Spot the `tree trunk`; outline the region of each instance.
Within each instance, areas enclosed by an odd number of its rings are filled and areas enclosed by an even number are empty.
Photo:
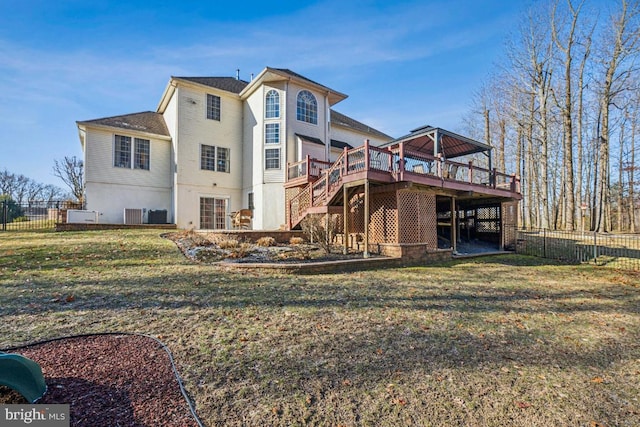
[[[624,229],[623,214],[624,192],[624,181],[623,183],[624,174],[623,170],[624,170],[623,158],[624,152],[624,145],[623,143],[625,135],[624,136],[625,125],[623,121],[620,131],[619,147],[618,178],[619,184],[618,189],[617,212],[617,229],[620,233]]]
[[[630,163],[628,176],[629,186],[628,206],[629,212],[629,217],[630,233],[636,233],[635,208],[635,193],[634,189],[635,183],[635,173],[636,169],[635,156],[635,137],[637,129],[638,111],[639,102],[636,106],[632,120],[631,125],[630,150]]]

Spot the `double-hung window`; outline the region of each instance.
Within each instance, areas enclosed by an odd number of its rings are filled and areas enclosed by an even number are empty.
[[[202,144],[200,154],[200,169],[205,170],[230,173],[230,148],[219,147]]]
[[[207,94],[207,119],[215,120],[220,121],[220,97],[215,95]]]
[[[265,144],[280,144],[280,123],[267,123],[265,126]]]
[[[131,168],[143,170],[150,170],[150,141],[147,139],[137,138],[133,138],[133,145],[132,142],[132,137],[120,135],[115,135],[114,152],[114,167],[127,168]]]
[[[274,145],[280,144],[280,123],[267,123],[265,126],[265,147],[265,169],[280,169],[280,148],[271,147]]]
[[[114,167],[127,168],[131,168],[131,137],[127,136],[115,135],[114,162]]]
[[[149,170],[150,168],[150,141],[145,139],[135,138],[134,141],[134,169]]]
[[[280,169],[280,148],[266,148],[265,151],[265,169]]]

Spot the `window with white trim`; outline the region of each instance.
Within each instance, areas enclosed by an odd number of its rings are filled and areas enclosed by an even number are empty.
[[[146,139],[136,138],[134,140],[134,169],[149,170],[150,168],[150,141]]]
[[[275,90],[269,90],[266,95],[265,110],[265,118],[280,118],[280,100],[279,93]]]
[[[274,169],[280,169],[280,148],[269,148],[265,150],[265,170]]]
[[[200,149],[200,169],[205,170],[230,173],[230,148],[219,147],[201,144]]]
[[[267,123],[265,126],[265,144],[280,144],[280,123]]]
[[[143,170],[150,170],[150,140],[139,138],[133,138],[133,145],[131,136],[115,135],[114,142],[114,167],[127,168],[131,168]]]
[[[306,90],[303,90],[298,93],[297,98],[297,120],[313,124],[317,124],[318,118],[317,105],[317,101],[314,95],[310,92]]]
[[[207,94],[207,119],[210,119],[220,121],[220,97],[215,95]]]
[[[115,135],[114,154],[114,167],[127,168],[131,168],[131,137],[119,135]]]
[[[229,173],[230,169],[230,164],[229,160],[230,154],[230,148],[217,147],[216,152],[216,163],[218,172],[222,172]]]

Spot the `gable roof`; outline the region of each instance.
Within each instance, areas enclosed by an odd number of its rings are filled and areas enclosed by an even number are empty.
[[[406,147],[418,152],[424,152],[435,156],[438,152],[446,158],[453,158],[476,153],[484,153],[489,156],[492,149],[491,146],[464,136],[455,133],[441,128],[426,125],[412,130],[411,133],[384,144],[380,147],[385,147],[394,146],[400,143],[404,143]]]
[[[311,84],[319,87],[329,91],[336,92],[326,86],[316,82],[289,69],[279,68],[266,67],[267,70],[276,71],[290,76],[295,78],[299,80],[305,81]]]
[[[288,69],[280,68],[265,67],[252,81],[248,83],[246,87],[239,95],[244,98],[248,96],[262,84],[270,82],[278,82],[290,80],[295,82],[299,85],[326,94],[330,105],[333,105],[347,98],[347,95],[330,88],[292,71]]]
[[[153,134],[167,137],[171,137],[162,114],[150,111],[122,115],[77,122],[77,125],[94,125],[110,127]]]
[[[248,85],[248,82],[232,77],[172,77],[172,79],[182,80],[200,84],[222,90],[238,94]]]
[[[358,121],[332,109],[330,111],[330,117],[332,124],[336,124],[343,127],[351,128],[351,129],[383,139],[391,140],[393,139],[391,136],[387,135],[380,131],[362,123]]]

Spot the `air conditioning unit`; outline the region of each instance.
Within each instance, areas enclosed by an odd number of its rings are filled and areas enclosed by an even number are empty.
[[[97,211],[79,210],[75,210],[69,209],[67,212],[67,223],[98,223],[98,218],[99,214]]]
[[[143,209],[125,208],[124,211],[124,224],[134,225],[143,223]]]

